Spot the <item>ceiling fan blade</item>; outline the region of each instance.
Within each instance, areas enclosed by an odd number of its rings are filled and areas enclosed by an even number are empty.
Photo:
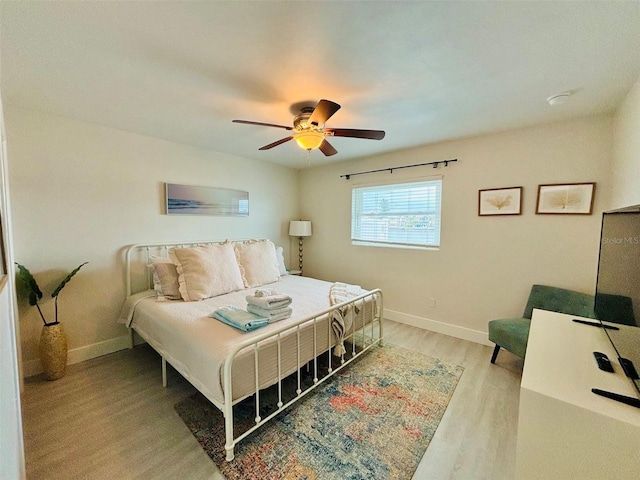
[[[293,127],[286,126],[274,124],[259,122],[250,121],[244,120],[232,120],[233,123],[237,123],[253,125],[272,127],[280,128],[288,130],[293,130]]]
[[[325,156],[330,156],[334,155],[338,153],[336,149],[325,139],[324,139],[319,148]]]
[[[258,149],[261,150],[267,150],[287,142],[293,139],[293,136],[288,136],[290,137],[287,137],[267,145],[260,148]]]
[[[324,132],[330,132],[332,136],[343,137],[361,138],[363,139],[382,140],[385,136],[385,132],[381,130],[369,130],[355,129],[333,128],[327,128]]]
[[[308,121],[309,124],[314,124],[317,126],[325,124],[328,119],[338,111],[341,107],[340,105],[334,102],[325,99],[321,99],[316,106]]]

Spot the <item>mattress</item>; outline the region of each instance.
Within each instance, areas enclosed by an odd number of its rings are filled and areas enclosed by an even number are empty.
[[[251,332],[243,332],[208,316],[218,308],[231,305],[246,309],[246,296],[254,292],[256,288],[243,290],[196,302],[170,301],[158,301],[152,297],[139,299],[145,295],[139,295],[132,310],[131,326],[156,350],[191,383],[219,408],[224,403],[223,380],[224,363],[228,354],[245,340],[258,337],[287,325],[293,325],[300,320],[329,308],[329,293],[333,283],[306,277],[285,275],[278,282],[263,286],[292,297],[292,317]],[[324,315],[314,322],[305,322],[302,326],[280,334],[281,377],[295,372],[301,366],[334,345],[336,340],[330,326],[328,316]],[[239,352],[232,364],[232,395],[234,403],[254,393],[256,384],[254,347]],[[257,352],[259,389],[264,388],[277,382],[278,374],[278,351],[276,339],[272,338],[260,342]],[[360,328],[373,317],[375,306],[366,306],[361,302],[351,331]]]

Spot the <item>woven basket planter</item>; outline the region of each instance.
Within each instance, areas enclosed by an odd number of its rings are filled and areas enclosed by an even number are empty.
[[[44,374],[47,380],[55,380],[64,376],[66,371],[67,359],[67,338],[61,323],[48,325],[43,326],[40,338],[39,352]]]

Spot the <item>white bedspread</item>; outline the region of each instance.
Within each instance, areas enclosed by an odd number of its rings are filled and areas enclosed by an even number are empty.
[[[197,388],[210,399],[223,403],[222,370],[227,354],[244,339],[279,328],[330,307],[329,294],[332,283],[300,276],[284,276],[277,282],[265,286],[291,296],[293,313],[290,318],[251,332],[242,332],[208,316],[219,307],[231,305],[246,309],[246,296],[256,289],[248,289],[196,302],[170,301],[157,302],[155,298],[135,298],[129,308],[133,312],[131,326],[138,332]],[[246,377],[245,383],[256,382],[252,366],[253,353],[249,362],[234,361],[234,399],[237,400],[247,385],[236,385],[236,378]],[[335,339],[329,337],[329,325],[327,321],[327,328],[318,328],[317,341],[335,343]],[[306,339],[306,348],[313,353],[313,340]],[[260,372],[261,385],[269,380],[262,381],[263,372]],[[239,376],[238,367],[244,369]],[[266,348],[265,357],[269,354]]]

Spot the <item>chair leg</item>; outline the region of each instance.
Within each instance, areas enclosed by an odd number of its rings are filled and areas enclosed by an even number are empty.
[[[493,364],[494,364],[499,352],[501,347],[500,346],[496,344],[492,355],[491,362]]]

